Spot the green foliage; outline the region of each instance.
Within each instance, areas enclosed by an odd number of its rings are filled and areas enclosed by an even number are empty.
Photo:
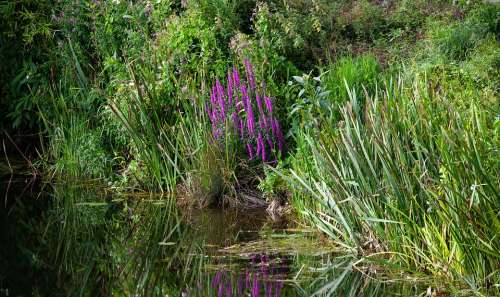
[[[486,31],[490,33],[495,34],[497,41],[500,36],[500,7],[496,4],[491,3],[491,4],[480,5],[474,8],[470,13],[470,20],[475,23],[480,24],[485,27]]]
[[[386,21],[384,17],[384,10],[381,6],[370,1],[364,0],[366,1],[356,1],[351,9],[350,17],[353,18],[349,22],[353,29],[354,33],[357,38],[370,39],[376,39],[380,34],[384,33],[386,25]]]
[[[361,100],[365,91],[373,91],[376,87],[379,80],[379,74],[381,69],[375,57],[369,54],[367,55],[362,55],[354,58],[344,57],[332,64],[323,79],[323,83],[326,89],[330,91],[329,98],[334,107],[335,110],[338,110],[338,106],[342,106],[349,100],[348,91],[345,86],[346,84],[350,86],[351,90],[357,93]],[[363,102],[359,102],[358,105],[362,110]]]
[[[172,15],[166,26],[165,30],[159,33],[158,40],[159,51],[164,54],[178,75],[183,76],[187,74],[197,73],[200,81],[211,77],[215,74],[222,76],[226,68],[226,62],[218,45],[214,28],[205,20],[201,16],[195,9],[189,9],[181,16]]]
[[[433,40],[434,45],[436,48],[438,53],[449,59],[460,61],[465,60],[469,55],[471,51],[477,44],[479,36],[477,28],[474,28],[465,24],[458,24],[453,27],[443,27],[442,24],[437,24],[435,30],[432,34],[431,40]]]
[[[259,3],[256,8],[254,27],[255,33],[261,44],[269,43],[280,55],[288,57],[295,65],[303,69],[308,70],[312,69],[313,65],[312,61],[325,56],[321,49],[322,47],[326,47],[331,34],[335,32],[334,24],[331,19],[333,12],[339,7],[339,3],[328,1],[321,0],[312,2],[308,1],[273,1],[269,3]]]
[[[100,178],[116,191],[142,189],[177,192],[199,199],[202,205],[256,186],[260,179],[262,190],[277,195],[286,190],[302,216],[352,252],[381,251],[393,254],[391,262],[482,287],[496,281],[498,218],[498,180],[498,94],[500,61],[498,39],[500,6],[479,1],[352,1],[306,0],[257,2],[248,0],[122,1],[4,1],[0,8],[0,75],[0,114],[2,127],[24,132],[25,128],[42,133],[41,163],[48,178]],[[253,63],[256,77],[267,82],[266,90],[275,97],[275,114],[288,132],[286,154],[276,167],[264,167],[240,161],[238,146],[219,147],[210,141],[210,131],[203,108],[213,77],[225,77],[228,67],[246,57]],[[398,72],[398,79],[386,79]],[[161,254],[151,243],[151,251]],[[148,293],[147,287],[134,289]]]
[[[393,261],[419,269],[424,269],[449,276],[460,275],[473,278],[479,287],[499,280],[494,280],[495,263],[500,255],[494,250],[499,224],[496,214],[500,206],[497,199],[500,184],[493,177],[500,164],[490,151],[495,145],[494,115],[483,98],[478,96],[467,108],[456,107],[444,101],[445,96],[428,88],[428,81],[418,80],[406,86],[400,82],[387,84],[385,89],[374,92],[368,99],[364,117],[352,111],[355,93],[350,93],[350,101],[342,111],[342,124],[338,134],[334,131],[325,132],[318,142],[307,135],[306,140],[312,152],[311,171],[305,166],[290,170],[291,182],[304,190],[305,199],[314,199],[316,207],[306,204],[300,209],[317,227],[346,248],[363,253],[366,249],[377,252],[386,251],[395,252]]]
[[[361,55],[337,60],[318,76],[308,75],[296,76],[291,89],[298,96],[289,113],[293,122],[290,132],[295,141],[295,149],[286,161],[287,167],[276,169],[262,185],[266,188],[280,176],[288,182],[293,204],[303,217],[347,250],[364,255],[381,252],[392,254],[384,260],[403,266],[457,280],[469,287],[468,293],[488,292],[488,284],[498,282],[495,264],[500,255],[494,251],[498,229],[498,193],[500,185],[493,177],[500,166],[495,153],[498,142],[498,82],[498,42],[490,30],[489,21],[480,22],[474,17],[484,6],[472,6],[471,13],[463,24],[430,18],[428,37],[417,44],[418,52],[407,54],[410,59],[396,79],[382,79],[394,73],[394,69],[384,72],[373,55]],[[404,30],[413,30],[425,17]],[[331,104],[320,94],[327,94]]]

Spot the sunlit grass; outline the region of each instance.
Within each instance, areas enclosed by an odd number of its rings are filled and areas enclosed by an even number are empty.
[[[416,78],[412,84],[392,81],[367,96],[365,114],[355,113],[356,92],[349,91],[350,102],[343,109],[338,133],[323,130],[316,142],[315,135],[306,135],[308,145],[313,153],[312,165],[314,172],[290,170],[290,182],[303,190],[304,200],[313,199],[315,207],[300,202],[296,205],[310,221],[348,251],[363,254],[381,251],[390,251],[389,260],[402,266],[460,280],[474,290],[486,289],[498,282],[498,251],[500,226],[499,217],[499,181],[495,176],[499,166],[495,151],[492,110],[477,98],[471,98],[466,106],[456,107],[446,100],[446,96],[429,89],[425,79]],[[335,129],[333,125],[324,129]]]

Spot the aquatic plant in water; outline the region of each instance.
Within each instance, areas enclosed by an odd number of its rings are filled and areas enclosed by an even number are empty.
[[[244,62],[245,66],[246,81],[241,80],[237,67],[233,66],[232,70],[228,71],[226,88],[217,77],[210,93],[210,101],[205,103],[205,107],[211,123],[212,129],[212,135],[216,142],[223,143],[229,135],[234,135],[245,148],[248,155],[249,159],[259,159],[263,162],[276,162],[278,155],[283,151],[284,143],[284,139],[279,122],[273,112],[273,104],[271,98],[266,95],[265,81],[261,83],[260,87],[257,85],[251,64],[247,58]]]

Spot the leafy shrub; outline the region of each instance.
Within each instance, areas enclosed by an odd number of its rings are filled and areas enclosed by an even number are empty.
[[[181,76],[190,75],[196,73],[200,80],[218,75],[223,75],[226,67],[226,59],[222,54],[221,47],[217,41],[215,29],[207,20],[203,19],[201,14],[193,9],[188,9],[182,16],[172,15],[169,19],[164,30],[158,33],[158,50],[167,60],[176,74]]]
[[[39,63],[43,64],[50,59],[50,49],[55,45],[52,33],[56,27],[52,21],[51,16],[54,9],[58,9],[59,5],[53,5],[45,1],[3,1],[0,5],[0,59],[4,62],[0,63],[0,86],[0,125],[10,128],[18,129],[23,128],[36,129],[40,123],[36,111],[36,105],[33,101],[33,94],[38,92],[40,85],[47,85],[48,67],[39,67]],[[43,96],[39,92],[38,96]]]
[[[477,46],[480,39],[483,35],[479,28],[468,24],[456,24],[455,26],[449,27],[442,27],[433,32],[433,36],[431,37],[438,52],[447,58],[452,60],[461,61],[465,60],[469,55],[473,49]]]
[[[474,23],[480,24],[485,27],[486,31],[490,33],[495,35],[496,39],[498,40],[500,36],[500,8],[498,4],[492,3],[485,3],[487,4],[480,5],[474,8],[470,13],[470,21]]]
[[[271,2],[270,4],[262,3],[257,4],[254,20],[254,29],[256,37],[262,42],[267,42],[279,51],[280,55],[285,56],[297,66],[304,70],[308,70],[312,69],[312,61],[325,56],[321,48],[326,47],[328,39],[330,33],[334,33],[333,23],[330,21],[332,13],[339,4],[330,1],[320,0],[314,1],[311,6],[310,1],[295,1],[287,3]]]
[[[386,26],[386,20],[384,17],[384,9],[379,5],[375,4],[370,1],[365,0],[363,1],[356,1],[353,6],[350,12],[350,18],[349,22],[352,27],[357,38],[368,39],[374,40],[384,33]]]

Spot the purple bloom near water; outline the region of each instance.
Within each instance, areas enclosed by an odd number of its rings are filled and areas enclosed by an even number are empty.
[[[210,92],[210,101],[205,103],[205,109],[209,117],[212,128],[212,134],[215,140],[213,143],[220,143],[225,140],[224,135],[233,135],[241,139],[242,145],[246,149],[249,159],[260,158],[264,163],[268,160],[276,160],[279,155],[275,148],[282,152],[284,145],[284,138],[279,124],[277,120],[273,115],[273,106],[271,98],[266,93],[266,86],[265,82],[260,82],[260,87],[256,82],[251,63],[248,59],[244,60],[246,79],[241,79],[236,65],[227,74],[227,89],[219,79],[216,79],[214,84]],[[254,152],[255,145],[257,146]]]
[[[214,289],[221,281],[221,279],[223,272],[222,270],[218,270],[213,280],[212,279],[212,283],[211,285]]]
[[[259,151],[261,157],[264,162],[266,161],[266,153],[265,146],[262,135],[263,134],[259,133],[257,143],[258,148],[257,151],[257,156],[259,156]],[[260,151],[259,149],[260,147]]]
[[[252,146],[250,143],[247,143],[247,148],[248,154],[250,159],[253,159],[254,155]]]
[[[226,283],[226,297],[230,297],[234,296],[232,294],[232,286],[231,279],[229,278]]]
[[[255,90],[256,85],[255,84],[255,78],[253,72],[252,65],[251,65],[249,60],[247,59],[244,60],[244,61],[246,73],[247,78],[249,83],[252,90]]]
[[[238,296],[240,296],[243,294],[243,290],[244,282],[243,277],[241,274],[238,278],[237,288]]]
[[[233,102],[233,80],[230,72],[228,72],[227,81],[228,85],[227,90],[228,103],[229,107],[231,107]]]
[[[240,87],[240,82],[239,73],[236,67],[237,66],[233,66],[233,77],[234,83],[237,89],[238,88]]]
[[[224,287],[222,281],[220,284],[219,282],[218,291],[217,297],[223,297],[224,290],[223,292]]]
[[[243,102],[245,110],[247,117],[247,125],[248,131],[250,136],[253,137],[255,133],[255,129],[254,126],[255,120],[252,106],[246,87],[242,85],[241,87],[242,97]]]
[[[252,285],[252,289],[251,296],[254,297],[259,297],[259,282],[257,276],[257,274],[254,274],[253,277]]]
[[[273,149],[274,151],[275,146],[273,141],[269,138],[267,138],[267,140],[268,144],[272,151]]]
[[[249,266],[244,271],[234,272],[222,269],[218,270],[210,282],[210,286],[217,297],[223,297],[244,296],[257,297],[261,296],[270,297],[280,297],[284,284],[282,280],[278,279],[280,273],[279,269],[277,270],[273,260],[269,259],[266,254],[252,254],[249,260]]]
[[[266,129],[267,131],[267,127],[265,118],[261,117],[259,119],[259,126],[262,132],[263,131],[265,132]]]
[[[269,113],[272,114],[273,110],[272,107],[272,103],[269,97],[265,96],[264,99],[266,107]]]
[[[225,112],[225,103],[226,105],[225,99],[224,90],[218,79],[216,81],[216,97],[219,104],[220,109],[221,113],[221,121],[223,121],[225,117],[226,113]]]
[[[258,92],[255,92],[255,94],[257,105],[259,111],[259,115],[262,116],[264,116],[264,112],[263,111],[261,99]]]

